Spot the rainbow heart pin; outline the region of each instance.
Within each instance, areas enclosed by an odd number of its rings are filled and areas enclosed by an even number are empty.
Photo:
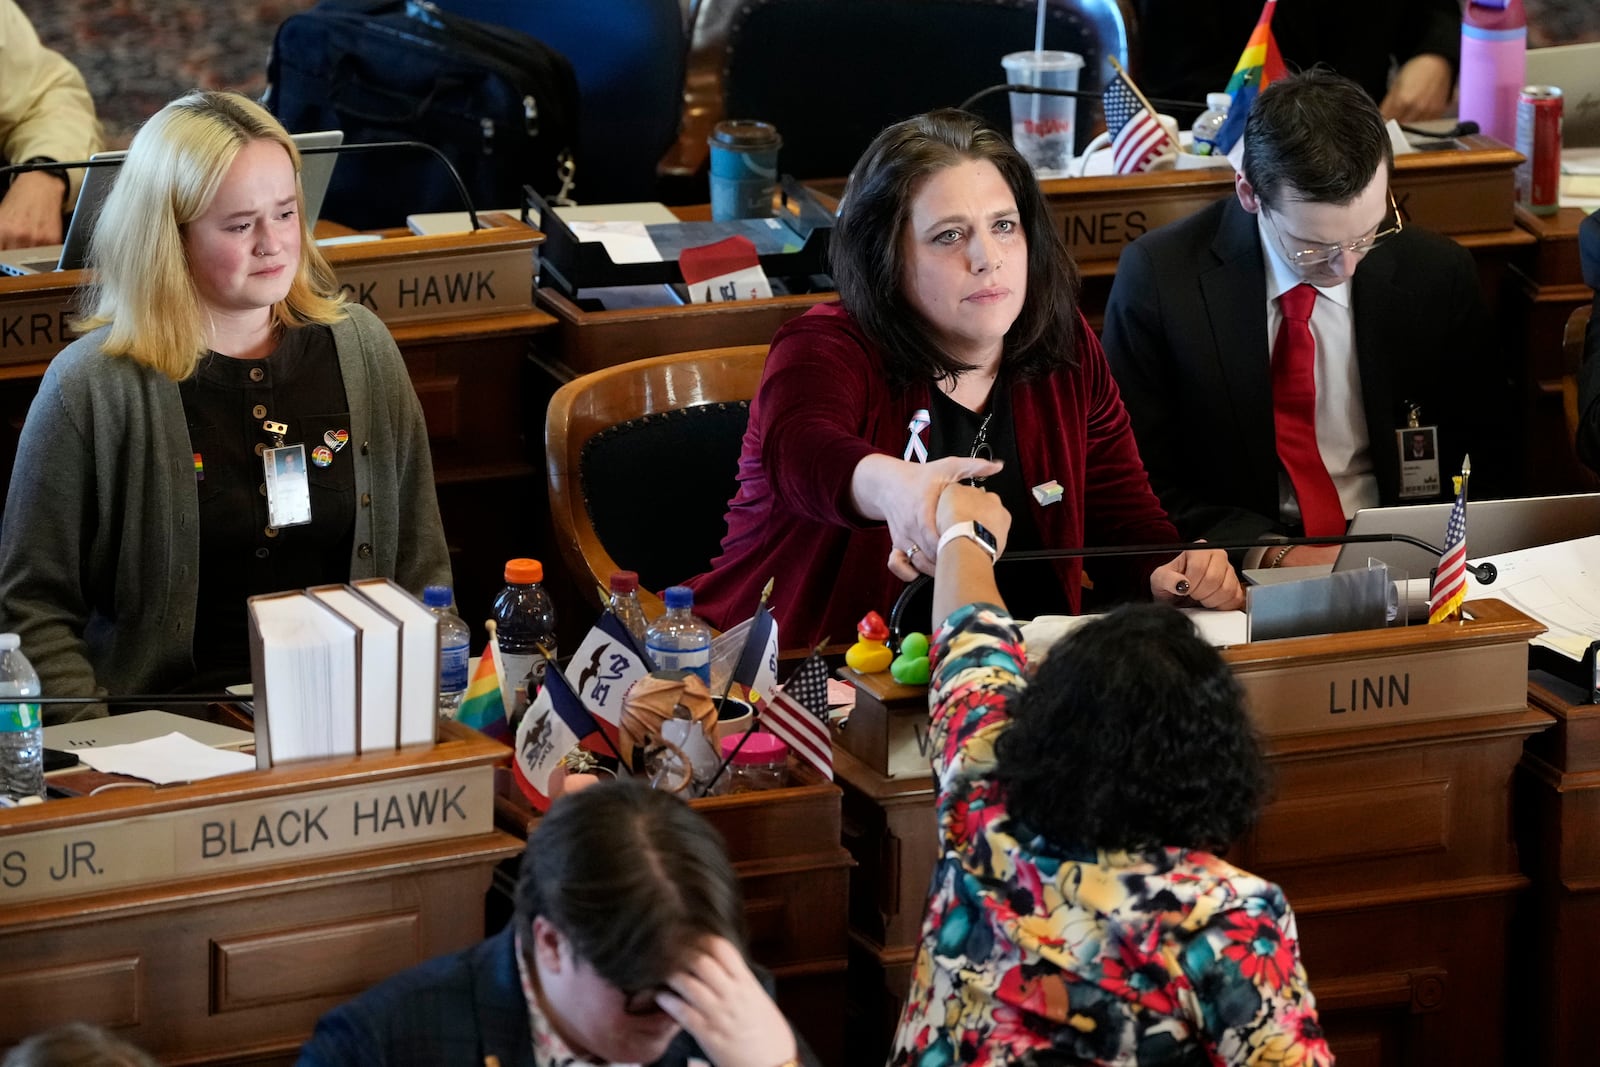
[[[349,439],[348,431],[343,429],[325,431],[324,436],[324,442],[335,452],[341,450],[347,443]]]

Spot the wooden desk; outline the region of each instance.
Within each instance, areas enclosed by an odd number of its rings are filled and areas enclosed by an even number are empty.
[[[1526,1062],[1562,1067],[1579,1067],[1593,1062],[1593,1020],[1588,1016],[1598,986],[1594,966],[1595,947],[1600,946],[1600,776],[1600,707],[1578,688],[1537,673],[1529,687],[1531,704],[1554,717],[1555,727],[1528,740],[1517,778],[1518,839],[1525,867],[1535,883],[1519,931],[1524,939],[1513,959],[1522,995],[1512,1002],[1525,1040]]]
[[[845,1046],[846,897],[851,857],[840,844],[840,789],[811,769],[792,762],[790,788],[693,800],[690,805],[721,833],[741,884],[752,957],[775,975],[779,1006],[827,1065],[842,1063]],[[513,835],[536,833],[538,819],[512,784],[502,782],[496,821]]]
[[[1477,601],[1481,644],[1448,647],[1468,635],[1425,628],[1262,643],[1223,651],[1246,686],[1275,778],[1274,794],[1253,831],[1227,854],[1230,861],[1281,884],[1297,914],[1302,952],[1325,1028],[1342,1067],[1383,1064],[1498,1065],[1504,1060],[1513,905],[1530,880],[1519,871],[1511,821],[1511,779],[1527,739],[1552,725],[1550,714],[1528,707],[1521,686],[1526,639],[1541,628],[1496,601]],[[885,757],[858,739],[846,741],[865,757],[839,750],[853,730],[886,716],[926,716],[926,696],[873,678],[857,703],[889,697],[836,738],[836,769],[844,789],[846,843],[859,865],[851,886],[851,981],[860,1039],[854,1063],[882,1062],[915,958],[931,869],[937,858],[932,783],[928,775],[888,777],[878,769]],[[1390,716],[1395,709],[1350,710],[1350,729],[1315,729],[1333,710],[1293,696],[1267,697],[1289,671],[1326,664],[1386,664],[1385,655],[1409,656],[1423,648],[1466,658],[1500,656],[1493,687],[1473,709],[1407,721]],[[1433,685],[1420,674],[1406,686]],[[1519,1049],[1528,1027],[1514,1028]],[[1421,707],[1420,691],[1406,707]]]
[[[556,319],[532,306],[533,250],[543,236],[504,215],[485,216],[497,226],[472,233],[420,237],[394,232],[380,241],[333,247],[323,250],[351,301],[363,302],[390,326],[415,386],[428,427],[441,508],[456,581],[456,597],[462,616],[475,624],[487,617],[504,559],[529,554],[531,539],[508,518],[508,502],[543,498],[541,415],[530,410],[529,343],[533,335],[556,326]],[[66,325],[87,272],[73,271],[0,279],[0,483],[8,485],[21,427],[48,362],[73,336]]]
[[[505,747],[454,724],[444,724],[441,744],[391,754],[295,764],[188,785],[154,789],[131,788],[0,812],[0,947],[8,964],[0,979],[0,1048],[42,1029],[77,1019],[109,1027],[166,1061],[190,1063],[291,1062],[319,1015],[377,982],[426,959],[467,947],[483,936],[483,896],[495,864],[522,851],[522,840],[494,829],[493,766],[507,755]],[[433,814],[411,807],[428,798]]]

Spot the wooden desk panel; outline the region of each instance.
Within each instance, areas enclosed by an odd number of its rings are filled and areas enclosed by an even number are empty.
[[[1526,867],[1534,883],[1519,932],[1522,938],[1512,959],[1520,992],[1512,1008],[1524,1022],[1520,1030],[1528,1040],[1527,1061],[1561,1067],[1577,1067],[1593,1062],[1593,1001],[1600,982],[1595,970],[1595,948],[1600,945],[1600,796],[1600,709],[1575,687],[1547,677],[1529,685],[1531,703],[1555,717],[1555,728],[1529,740],[1517,778],[1519,839]]]
[[[467,947],[483,937],[483,900],[494,866],[522,849],[522,841],[493,829],[486,783],[483,809],[464,817],[484,830],[436,840],[350,850],[308,862],[287,851],[259,866],[211,873],[182,869],[170,878],[147,878],[117,890],[66,890],[0,910],[0,945],[8,964],[0,980],[0,1048],[52,1025],[78,1020],[109,1026],[166,1061],[192,1063],[290,1062],[321,1014],[376,982],[427,959]],[[403,788],[446,770],[488,775],[505,748],[451,724],[439,745],[344,760],[318,760],[186,786],[122,790],[0,813],[0,856],[7,856],[6,885],[17,891],[15,854],[38,831],[74,827],[85,832],[128,833],[129,820],[151,820],[243,803],[322,802],[349,786]]]

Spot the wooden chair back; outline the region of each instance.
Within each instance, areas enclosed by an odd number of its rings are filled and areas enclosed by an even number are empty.
[[[1562,392],[1567,431],[1566,438],[1569,443],[1576,441],[1582,415],[1578,401],[1578,382],[1585,356],[1586,334],[1593,312],[1593,305],[1583,305],[1574,310],[1567,320],[1563,333],[1562,352],[1563,361]],[[1600,491],[1600,478],[1580,462],[1574,460],[1572,465],[1582,482],[1579,491]]]
[[[766,344],[694,351],[635,361],[582,376],[560,387],[549,404],[545,433],[549,497],[557,540],[566,566],[586,595],[599,603],[599,589],[618,568],[638,571],[643,589],[658,589],[702,571],[718,551],[726,505],[736,485],[738,447],[766,359]]]

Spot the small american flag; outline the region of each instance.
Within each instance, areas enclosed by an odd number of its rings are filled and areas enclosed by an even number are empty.
[[[794,673],[783,687],[777,690],[761,717],[767,729],[785,741],[795,753],[831,780],[833,776],[832,742],[827,720],[827,685],[831,672],[820,654],[814,653]]]
[[[1169,133],[1145,105],[1123,71],[1119,70],[1103,91],[1103,105],[1107,129],[1112,138],[1112,153],[1115,172],[1119,174],[1141,173],[1149,169],[1154,162],[1176,148]]]
[[[1470,464],[1463,464],[1464,476],[1457,479],[1457,494],[1448,522],[1444,550],[1431,587],[1429,603],[1429,623],[1444,622],[1455,616],[1464,601],[1467,589],[1465,564],[1467,559],[1465,543],[1467,479],[1465,475],[1470,472]]]

